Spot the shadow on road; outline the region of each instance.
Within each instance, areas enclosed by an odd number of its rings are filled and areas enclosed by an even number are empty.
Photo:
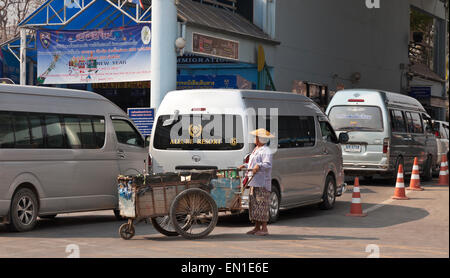
[[[223,234],[210,234],[205,238],[200,240],[205,242],[214,241],[247,241],[276,240],[304,240],[313,239],[336,240],[379,240],[379,238],[369,237],[356,237],[342,236],[320,235],[311,235],[289,234],[279,234],[273,233],[266,236],[261,236],[247,235],[244,233],[225,233]],[[160,241],[160,242],[177,240],[181,241],[185,241],[184,237],[144,237],[145,240]]]
[[[322,211],[313,206],[289,210],[282,213],[279,220],[275,225],[279,225],[295,227],[318,227],[341,228],[381,228],[393,226],[400,224],[419,220],[429,215],[427,211],[423,209],[398,205],[388,204],[368,213],[367,217],[353,217],[345,216],[350,210],[351,202],[340,201],[336,203],[334,210]],[[362,203],[363,210],[373,207],[378,204]]]

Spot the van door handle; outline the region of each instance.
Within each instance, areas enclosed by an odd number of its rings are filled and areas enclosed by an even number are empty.
[[[328,154],[328,150],[327,149],[323,149],[323,154],[327,155]]]
[[[125,152],[122,150],[118,150],[117,153],[118,158],[123,159],[125,159],[126,155],[125,157]]]

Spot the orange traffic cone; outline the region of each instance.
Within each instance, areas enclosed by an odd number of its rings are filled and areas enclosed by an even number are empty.
[[[399,167],[396,184],[395,189],[394,196],[392,196],[392,199],[401,200],[406,200],[410,199],[406,196],[405,191],[404,181],[403,166],[404,165],[400,164]]]
[[[346,214],[346,216],[351,216],[362,217],[368,215],[365,213],[363,213],[362,208],[360,196],[359,179],[360,178],[356,177],[354,183],[353,191],[352,200],[351,206],[350,213]]]
[[[424,190],[420,185],[419,166],[417,157],[415,157],[410,181],[410,185],[408,189],[407,187],[407,190],[420,191]]]
[[[444,155],[442,155],[441,166],[440,168],[439,179],[438,185],[449,185],[449,173],[447,157],[444,153]]]

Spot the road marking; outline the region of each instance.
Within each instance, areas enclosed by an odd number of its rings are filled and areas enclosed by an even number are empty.
[[[371,212],[384,206],[393,202],[395,200],[393,199],[388,199],[379,204],[372,206],[367,209],[363,210],[363,213],[366,213]]]

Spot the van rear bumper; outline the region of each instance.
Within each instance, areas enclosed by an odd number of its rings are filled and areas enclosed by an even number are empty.
[[[345,175],[366,175],[381,174],[385,174],[390,173],[389,165],[385,164],[378,164],[358,163],[344,163],[343,167]]]

